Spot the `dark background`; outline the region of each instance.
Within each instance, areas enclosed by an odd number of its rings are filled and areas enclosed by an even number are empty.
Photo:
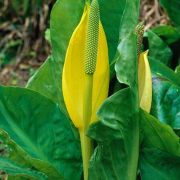
[[[56,0],[0,0],[0,84],[9,85],[17,85],[24,86],[28,79],[44,61],[50,53],[50,46],[47,41],[49,24],[50,12],[55,1]],[[140,21],[144,21],[146,30],[156,25],[161,24],[168,24],[168,19],[166,13],[159,6],[158,0],[141,0]]]

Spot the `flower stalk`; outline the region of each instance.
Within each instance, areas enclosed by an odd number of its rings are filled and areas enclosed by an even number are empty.
[[[87,130],[91,120],[92,112],[92,106],[93,86],[93,75],[96,69],[97,55],[98,49],[98,45],[99,25],[99,6],[97,0],[93,0],[90,9],[88,22],[87,29],[86,39],[85,56],[84,72],[85,74],[85,89],[84,94],[83,111],[83,115],[84,127],[79,129],[81,144],[83,162],[84,178],[84,180],[88,180],[88,174],[89,162],[92,152],[92,143],[90,139],[86,135]]]
[[[80,22],[74,31],[70,40],[66,55],[63,71],[62,82],[62,87],[64,99],[67,109],[72,121],[79,131],[81,143],[82,156],[83,162],[84,180],[88,180],[88,174],[89,162],[92,152],[93,148],[92,143],[90,138],[86,136],[87,130],[90,124],[98,120],[96,113],[97,110],[108,94],[109,80],[109,71],[108,50],[106,38],[100,19],[98,0],[92,0],[92,2],[86,1],[87,2]]]

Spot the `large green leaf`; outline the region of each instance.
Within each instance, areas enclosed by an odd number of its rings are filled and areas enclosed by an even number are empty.
[[[48,99],[36,92],[27,89],[8,87],[0,87],[0,124],[1,132],[0,136],[5,142],[13,150],[9,158],[20,161],[21,156],[30,166],[38,170],[43,172],[49,176],[49,179],[61,179],[60,173],[66,179],[80,179],[82,171],[81,157],[79,137],[75,137],[75,135],[72,130],[71,125],[69,121],[60,110],[57,104]],[[8,133],[9,137],[5,134]]]
[[[29,80],[27,84],[27,88],[31,89],[40,93],[47,97],[55,102],[57,102],[57,95],[58,93],[56,88],[55,88],[56,86],[53,75],[53,71],[52,67],[53,63],[52,56],[49,56],[47,59],[38,70]]]
[[[179,12],[180,6],[180,1],[178,0],[160,0],[160,2],[166,10],[169,16],[173,23],[179,27],[180,27],[180,10]]]
[[[139,105],[138,101],[137,80],[137,44],[135,32],[135,28],[138,22],[139,10],[139,0],[132,1],[126,0],[125,11],[124,9],[123,15],[120,26],[120,41],[114,63],[116,63],[115,65],[116,75],[119,82],[123,83],[131,87],[120,91],[119,91],[107,99],[104,103],[100,109],[97,114],[100,121],[90,127],[89,136],[97,141],[98,141],[98,145],[92,157],[90,164],[90,174],[89,172],[90,179],[116,179],[131,180],[136,179],[137,168],[139,148],[139,128],[138,115]],[[127,130],[131,128],[131,131]]]
[[[98,145],[94,153],[90,163],[90,171],[89,175],[90,180],[107,179],[128,180],[132,180],[136,179],[137,168],[138,152],[139,154],[138,147],[139,136],[138,122],[135,117],[134,107],[132,94],[129,88],[119,91],[107,99],[101,107],[97,114],[100,120],[100,121],[90,127],[89,132],[89,136],[97,141]]]
[[[180,174],[180,157],[178,157],[174,156],[169,153],[166,153],[157,149],[152,149],[154,148],[148,149],[146,148],[141,151],[140,162],[140,169],[141,179],[144,180],[179,180]]]
[[[168,125],[164,124],[159,121],[153,116],[142,110],[140,112],[140,126],[142,138],[142,147],[151,148],[157,148],[168,153],[175,155],[180,157],[180,139],[174,132],[172,128]]]
[[[134,90],[136,90],[137,86],[137,61],[138,63],[137,56],[137,46],[136,37],[134,33],[131,33],[123,39],[121,41],[118,47],[118,51],[119,55],[115,65],[116,74],[117,78],[121,84],[122,83],[126,84],[129,86]]]
[[[158,60],[167,65],[169,65],[172,58],[172,52],[171,50],[165,42],[157,35],[152,31],[150,29],[147,33],[148,38],[149,52],[149,56],[153,58],[154,59]]]
[[[24,177],[37,180],[46,180],[47,178],[48,177],[44,175],[44,174],[37,171],[33,170],[29,168],[25,168],[21,166],[23,165],[16,164],[16,163],[12,161],[7,159],[7,158],[0,157],[0,169],[6,172],[7,174],[8,172],[8,179],[12,179],[11,178],[15,180],[17,178]]]
[[[56,98],[62,111],[68,115],[67,112],[64,102],[63,96],[62,93],[62,72],[65,58],[66,52],[69,42],[69,41],[74,30],[78,24],[82,15],[85,1],[81,0],[57,0],[51,12],[50,27],[50,32],[51,36],[53,63],[51,63],[51,66],[53,74],[53,89],[56,89],[57,93],[56,94]]]
[[[138,107],[137,108],[138,101],[137,88],[138,90],[137,83],[137,64],[138,60],[137,53],[137,38],[135,34],[135,29],[138,23],[139,11],[139,5],[140,1],[136,0],[132,2],[131,0],[126,0],[126,4],[125,8],[121,22],[120,29],[120,33],[119,31],[120,37],[119,36],[120,42],[118,46],[118,47],[116,59],[115,66],[116,75],[119,82],[128,85],[132,89],[132,93],[134,94],[135,107],[135,111],[137,111]]]
[[[121,20],[125,6],[126,2],[126,0],[113,0],[109,1],[103,0],[99,0],[100,12],[101,19],[106,35],[108,44],[109,54],[110,64],[114,58],[117,48],[119,41],[119,31]]]
[[[171,82],[171,83],[176,85],[179,86],[180,86],[180,76],[177,76],[179,75],[165,65],[159,61],[152,59],[154,58],[149,57],[149,59],[148,57],[152,73],[159,76],[160,77],[166,79]]]
[[[132,0],[126,0],[125,8],[123,14],[121,21],[119,32],[119,37],[120,35],[119,39],[121,40],[126,37],[129,33],[135,32],[135,27],[136,27],[138,23],[139,15],[140,1],[138,0],[130,1]]]
[[[165,79],[161,78],[157,76],[154,76],[153,81],[153,92],[152,105],[151,114],[153,115],[161,121],[165,123],[170,125],[172,128],[176,129],[180,129],[180,87],[175,85],[169,81]]]
[[[29,88],[39,92],[44,95],[51,99],[59,104],[61,110],[68,116],[64,102],[62,91],[62,71],[66,53],[70,38],[82,15],[85,1],[81,0],[57,0],[51,12],[50,25],[50,29],[52,49],[52,55],[33,77],[31,79],[27,86]]]
[[[56,178],[63,179],[63,178],[59,173],[57,169],[51,164],[49,162],[34,158],[27,153],[29,152],[24,151],[17,143],[10,138],[7,132],[6,132],[2,129],[0,129],[0,137],[3,142],[8,150],[8,155],[4,156],[7,157],[7,160],[11,161],[11,160],[16,163],[21,164],[22,168],[26,169],[29,168],[32,170],[33,169],[35,169],[39,171],[44,172],[45,175],[48,176],[48,179]],[[9,172],[11,174],[14,172],[10,172],[10,169]],[[19,180],[18,177],[17,175],[17,179]]]
[[[164,40],[168,45],[173,43],[179,40],[180,38],[180,33],[177,28],[169,25],[161,25],[154,27],[152,30],[155,34]]]

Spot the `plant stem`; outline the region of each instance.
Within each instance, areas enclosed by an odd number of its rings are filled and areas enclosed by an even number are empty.
[[[83,106],[83,115],[84,125],[83,127],[79,129],[81,144],[82,153],[83,165],[84,176],[84,180],[88,180],[88,174],[89,162],[92,152],[92,143],[90,139],[90,138],[87,137],[86,134],[91,118],[92,112],[92,98],[93,80],[93,75],[91,74],[86,74],[85,85],[85,90]]]
[[[82,160],[83,158],[83,172],[84,180],[88,180],[88,174],[89,162],[92,152],[92,143],[90,139],[90,137],[89,139],[86,135],[86,131],[83,127],[83,129],[79,129],[80,136],[81,142]]]

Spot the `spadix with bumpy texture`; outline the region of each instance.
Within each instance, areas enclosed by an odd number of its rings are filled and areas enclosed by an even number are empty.
[[[98,48],[98,43],[99,25],[99,18],[100,20],[99,13],[99,6],[97,1],[93,1],[91,6],[91,10],[89,14],[89,18],[86,37],[87,41],[86,43],[85,54],[85,73],[89,74],[93,74],[95,71],[96,67],[96,63]]]
[[[92,84],[92,102],[89,102],[89,105],[92,112],[90,114],[90,121],[91,123],[97,120],[96,113],[97,110],[108,94],[109,80],[109,74],[108,51],[106,38],[99,16],[99,8],[96,0],[94,0],[91,5],[86,5],[80,22],[77,27],[74,31],[70,40],[66,55],[65,62],[63,69],[63,74],[62,85],[64,100],[69,114],[73,122],[76,127],[81,128],[85,126],[85,121],[83,117],[84,105],[84,100],[87,89],[87,78],[90,73],[93,79]]]
[[[144,51],[146,52],[141,53],[139,58],[138,67],[138,77],[139,95],[140,107],[144,110],[148,112],[149,113],[151,108],[152,96],[152,77],[150,68],[149,63],[147,57],[148,51]]]
[[[136,27],[135,32],[137,36],[137,55],[139,56],[141,52],[142,45],[143,39],[144,29],[144,25],[141,21]]]

